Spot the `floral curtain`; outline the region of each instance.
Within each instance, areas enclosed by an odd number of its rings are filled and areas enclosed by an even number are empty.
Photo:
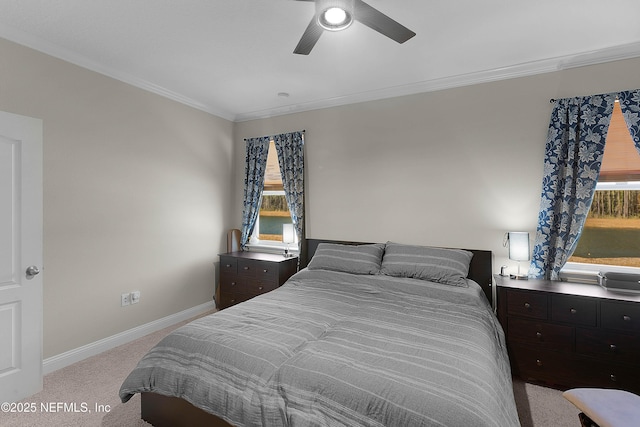
[[[553,108],[546,142],[541,203],[532,261],[529,272],[530,277],[558,280],[560,270],[574,251],[588,213],[590,208],[599,174],[609,124],[617,94],[609,94],[556,100]]]
[[[251,138],[246,140],[245,176],[244,183],[244,205],[242,218],[241,241],[241,248],[245,248],[253,231],[259,212],[264,184],[265,172],[270,141],[271,137],[262,137],[258,138]]]
[[[286,201],[290,212],[299,243],[299,249],[302,249],[301,243],[305,234],[305,225],[304,214],[305,210],[304,185],[304,132],[293,132],[274,136],[273,138],[278,157],[279,166],[281,172]],[[302,258],[305,254],[300,254]]]

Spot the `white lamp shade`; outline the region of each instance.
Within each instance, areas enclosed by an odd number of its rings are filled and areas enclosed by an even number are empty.
[[[282,242],[285,243],[294,243],[295,241],[295,235],[294,228],[293,224],[283,224]]]
[[[526,261],[530,259],[529,242],[529,232],[508,232],[509,252],[509,259],[517,261]]]

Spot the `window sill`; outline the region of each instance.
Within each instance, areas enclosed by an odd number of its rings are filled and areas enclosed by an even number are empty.
[[[281,244],[273,243],[248,243],[247,246],[247,250],[251,251],[269,253],[279,254],[283,254],[285,249],[285,245]],[[297,247],[293,244],[289,246],[289,253],[295,256],[298,256],[298,251]]]

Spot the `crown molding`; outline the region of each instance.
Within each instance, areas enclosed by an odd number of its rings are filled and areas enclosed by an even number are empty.
[[[10,26],[0,25],[0,36],[6,39],[76,65],[112,78],[230,121],[241,122],[340,106],[441,90],[558,71],[574,68],[633,58],[640,57],[640,42],[606,48],[570,55],[528,62],[505,67],[421,81],[409,84],[367,91],[302,103],[235,114],[212,105],[208,105],[145,80],[92,61],[85,57]]]
[[[275,108],[239,114],[235,116],[234,121],[239,122],[261,119],[282,115],[384,99],[389,98],[416,94],[497,81],[530,76],[615,61],[640,57],[640,42],[629,44],[547,59],[519,64],[505,67],[422,81],[410,84],[357,93],[344,96]]]
[[[635,58],[640,56],[640,42],[627,44],[585,52],[578,54],[562,57],[559,63],[559,69],[561,70],[600,64],[615,61]]]
[[[191,107],[231,121],[234,121],[234,116],[228,112],[206,104],[202,103],[191,98],[167,89],[151,82],[120,71],[96,62],[76,53],[45,40],[22,31],[10,26],[0,24],[0,37],[78,66],[161,96]]]

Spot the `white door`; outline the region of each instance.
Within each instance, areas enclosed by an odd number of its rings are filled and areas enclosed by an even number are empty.
[[[42,233],[42,120],[0,112],[0,402],[17,401],[42,389],[42,273],[38,274],[43,262]]]

